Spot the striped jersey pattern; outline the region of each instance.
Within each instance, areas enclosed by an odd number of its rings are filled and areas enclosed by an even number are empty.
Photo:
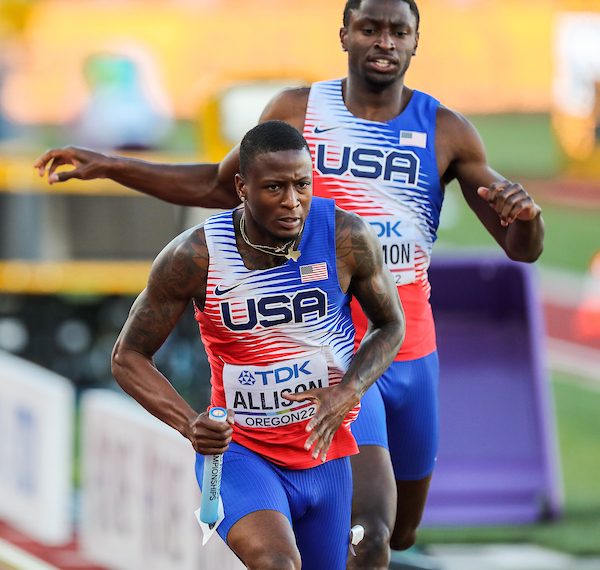
[[[292,404],[283,397],[286,391],[297,392],[339,383],[348,367],[353,351],[355,334],[350,312],[350,296],[341,292],[336,267],[335,206],[332,200],[314,198],[298,248],[301,253],[298,261],[288,260],[278,267],[262,270],[247,269],[237,249],[232,210],[217,214],[207,219],[204,228],[210,258],[204,310],[194,309],[211,368],[212,405],[233,408],[236,415],[233,439],[277,464],[291,469],[301,469],[320,464],[303,447],[308,435],[304,428],[315,410],[309,402]],[[356,453],[357,448],[349,426],[358,413],[358,407],[351,411],[334,437],[327,459],[332,459]]]
[[[313,160],[314,194],[333,199],[339,207],[356,213],[367,219],[381,240],[383,257],[395,279],[407,318],[406,338],[396,360],[408,360],[424,356],[435,350],[435,334],[429,299],[430,287],[427,275],[433,244],[436,240],[443,197],[434,150],[436,118],[439,102],[425,93],[414,91],[408,105],[400,115],[385,123],[365,120],[352,115],[345,105],[342,94],[342,79],[314,83],[310,91],[303,133],[309,144]],[[358,345],[368,324],[358,305],[353,303]]]

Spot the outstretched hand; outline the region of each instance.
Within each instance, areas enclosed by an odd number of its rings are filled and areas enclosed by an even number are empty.
[[[327,388],[317,388],[294,394],[292,393],[282,394],[286,398],[295,402],[309,401],[317,405],[316,413],[307,424],[306,431],[310,433],[303,447],[308,451],[312,450],[312,456],[315,460],[318,456],[322,462],[326,461],[327,453],[331,444],[334,434],[341,425],[348,412],[358,404],[359,399],[354,391],[342,384]]]
[[[523,188],[520,184],[505,180],[501,182],[494,182],[488,187],[479,187],[477,191],[479,196],[483,199],[487,201],[490,206],[499,215],[501,225],[506,227],[516,220],[530,221],[540,214],[541,208],[536,204],[532,198]]]
[[[191,423],[188,430],[187,437],[190,441],[196,452],[205,455],[215,455],[224,453],[227,449],[232,439],[233,431],[234,415],[232,410],[228,410],[227,422],[218,422],[209,418],[208,412],[204,412],[198,415]]]
[[[83,180],[87,180],[106,177],[106,169],[107,165],[110,160],[106,155],[87,149],[78,147],[69,146],[62,148],[49,150],[39,158],[34,164],[34,168],[37,168],[39,176],[42,177],[47,173],[49,185],[58,182],[63,182],[74,178]],[[75,167],[72,170],[56,172],[57,167],[64,165],[71,165]]]

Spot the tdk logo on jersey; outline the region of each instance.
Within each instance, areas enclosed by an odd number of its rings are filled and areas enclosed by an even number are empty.
[[[256,380],[254,376],[249,372],[250,371],[245,370],[240,373],[240,374],[238,379],[240,383],[240,384],[250,386],[255,384]]]
[[[399,226],[401,225],[401,221],[397,220],[393,221],[382,221],[384,222],[375,221],[371,219],[369,223],[373,228],[379,238],[386,237],[402,237],[402,234],[399,230]]]
[[[269,295],[257,299],[253,298],[241,299],[236,302],[223,301],[220,305],[221,316],[224,325],[231,331],[249,331],[259,326],[265,328],[290,323],[303,323],[310,320],[317,320],[327,316],[327,294],[320,289],[316,288],[302,291],[289,295],[285,294]]]
[[[241,385],[253,385],[256,381],[254,376],[259,377],[262,381],[262,385],[275,384],[279,384],[287,382],[291,380],[296,380],[304,378],[304,376],[311,376],[312,372],[308,367],[311,361],[307,360],[300,364],[295,363],[291,366],[284,366],[267,370],[253,370],[252,372],[245,370],[241,373],[238,379]]]
[[[420,159],[413,151],[405,150],[394,150],[384,151],[374,148],[353,147],[345,146],[339,150],[335,149],[335,159],[328,155],[326,145],[321,143],[316,146],[316,170],[323,175],[335,175],[340,176],[349,172],[355,177],[371,179],[381,179],[386,181],[397,182],[415,187],[418,183],[418,176],[420,165]]]

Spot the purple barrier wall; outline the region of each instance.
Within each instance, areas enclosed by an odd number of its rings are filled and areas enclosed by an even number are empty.
[[[440,450],[423,523],[430,525],[465,525],[530,523],[542,519],[556,517],[561,511],[562,497],[553,412],[544,348],[545,334],[541,316],[541,306],[534,267],[500,258],[438,258],[429,270],[432,287],[432,304],[436,321],[441,372],[440,385]]]

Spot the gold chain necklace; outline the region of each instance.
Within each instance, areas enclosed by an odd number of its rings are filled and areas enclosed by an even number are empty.
[[[255,244],[250,241],[245,231],[245,214],[243,211],[240,221],[240,232],[245,243],[256,250],[266,254],[278,256],[297,261],[301,254],[301,251],[293,249],[296,241],[302,232],[304,224],[295,238],[280,246],[271,246]]]

